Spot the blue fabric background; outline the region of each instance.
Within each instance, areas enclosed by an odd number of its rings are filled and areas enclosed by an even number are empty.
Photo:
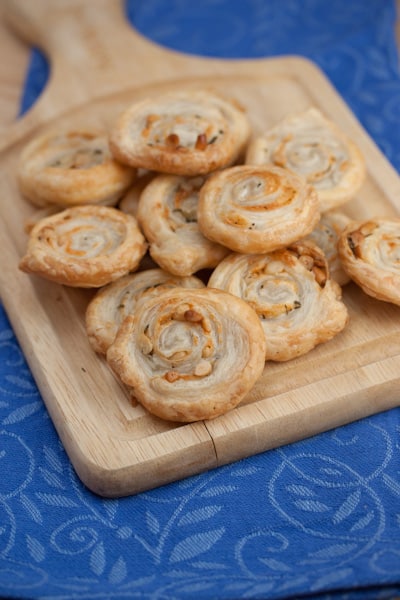
[[[392,599],[400,595],[400,409],[391,410],[340,429],[130,498],[109,501],[94,496],[79,482],[59,441],[4,311],[0,308],[0,595],[23,599],[122,598],[231,600],[239,598],[351,600]],[[204,0],[194,3],[177,0],[129,0],[126,6],[126,16],[140,31],[157,42],[184,52],[223,57],[254,57],[293,53],[307,56],[316,62],[325,72],[394,166],[400,171],[400,80],[394,34],[395,0]],[[22,113],[31,106],[47,81],[48,67],[43,55],[34,50],[21,103]]]

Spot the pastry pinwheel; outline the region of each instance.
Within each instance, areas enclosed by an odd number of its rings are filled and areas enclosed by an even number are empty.
[[[400,305],[400,218],[379,217],[368,220],[359,221],[352,221],[341,234],[338,244],[338,249],[343,267],[353,281],[359,285],[366,294],[378,299]]]
[[[173,274],[183,276],[191,275],[201,269],[214,267],[230,252],[227,248],[208,239],[200,231],[197,220],[199,192],[204,181],[203,177],[188,177],[168,175],[159,175],[148,184],[140,196],[137,215],[138,221],[149,243],[149,252],[154,261],[163,268]]]
[[[343,213],[336,210],[332,210],[322,214],[320,220],[313,230],[306,238],[311,240],[322,249],[327,259],[331,277],[341,285],[345,285],[350,279],[346,272],[344,271],[338,251],[337,247],[339,236],[351,220],[348,216]]]
[[[178,288],[169,290],[138,304],[134,314],[125,318],[113,343],[107,351],[107,361],[123,382],[130,387],[137,400],[151,413],[167,420],[187,422],[213,418],[226,412],[236,406],[250,390],[263,372],[265,352],[265,338],[260,321],[254,310],[244,301],[221,290]]]
[[[136,102],[122,113],[112,129],[110,136],[110,148],[117,160],[125,164],[164,173],[183,175],[194,175],[205,174],[235,162],[244,151],[250,134],[250,125],[245,113],[235,104],[211,92],[202,90],[179,90]]]
[[[147,249],[147,245],[134,217],[112,207],[98,206],[93,205],[69,208],[39,221],[32,229],[30,233],[26,252],[20,262],[19,267],[24,272],[38,275],[50,280],[73,287],[100,287],[136,269]]]
[[[317,109],[312,107],[302,113],[290,115],[250,143],[248,147],[245,162],[253,165],[272,164],[286,168],[303,176],[318,192],[322,212],[338,207],[353,198],[363,183],[365,176],[365,166],[364,159],[356,143]]]
[[[222,289],[245,300],[257,313],[263,328],[266,342],[266,360],[286,361],[307,353],[320,343],[330,340],[344,328],[348,320],[347,308],[341,299],[341,288],[334,280],[330,279],[326,260],[322,251],[310,241],[303,241],[294,244],[287,248],[266,254],[245,255],[233,253],[222,261],[212,274],[208,283],[209,288]]]
[[[78,205],[95,204],[111,205],[116,204],[120,196],[134,182],[136,170],[119,163],[112,157],[108,144],[108,133],[100,130],[79,128],[62,132],[56,131],[48,132],[32,140],[23,150],[19,162],[17,178],[21,194],[33,204],[38,206],[57,205],[64,207],[70,207]]]
[[[142,299],[157,295],[163,290],[177,287],[188,288],[204,288],[205,284],[196,277],[176,277],[158,268],[154,268],[127,275],[107,285],[99,290],[89,304],[86,311],[86,329],[89,341],[92,347],[96,352],[105,354],[108,348],[114,340],[119,327],[126,316],[134,313],[136,306]]]
[[[302,177],[280,167],[266,166],[239,165],[222,170],[210,176],[200,190],[198,209],[198,223],[201,231],[206,237],[227,247],[234,251],[244,253],[264,253],[286,246],[311,232],[320,218],[318,197],[313,187],[306,183]]]
[[[118,208],[122,211],[137,217],[137,214],[140,197],[143,191],[147,185],[151,182],[155,175],[153,172],[144,171],[146,172],[138,174],[134,182],[126,192],[121,198],[118,203]]]

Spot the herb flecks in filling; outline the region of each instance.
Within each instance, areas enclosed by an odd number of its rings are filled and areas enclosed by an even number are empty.
[[[100,148],[82,148],[71,152],[67,152],[63,155],[52,161],[49,166],[54,168],[75,169],[87,169],[98,165],[102,163],[104,159],[104,151]]]

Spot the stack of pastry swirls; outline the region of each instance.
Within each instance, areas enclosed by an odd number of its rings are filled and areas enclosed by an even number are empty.
[[[372,261],[379,255],[379,270],[390,270],[390,294],[385,297],[380,285],[380,298],[400,303],[392,280],[399,277],[399,251],[377,240],[379,233],[394,238],[400,226],[376,221],[354,225],[338,208],[357,194],[365,176],[364,161],[355,143],[315,108],[288,117],[258,138],[253,135],[250,117],[239,104],[209,90],[189,89],[139,101],[126,108],[110,131],[77,130],[48,132],[32,141],[22,153],[18,174],[19,189],[30,202],[40,208],[25,227],[30,239],[20,263],[21,270],[69,286],[100,288],[86,308],[86,331],[94,351],[105,356],[110,366],[149,412],[165,419],[186,422],[217,417],[234,407],[243,399],[263,373],[266,360],[284,361],[296,358],[342,331],[349,319],[340,288],[351,278],[363,285],[354,273],[370,272],[357,266],[357,261]],[[371,294],[371,286],[362,287]]]

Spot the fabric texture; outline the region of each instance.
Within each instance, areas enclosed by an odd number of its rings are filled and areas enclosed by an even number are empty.
[[[317,436],[129,498],[106,501],[92,494],[78,480],[54,429],[3,308],[0,312],[0,597],[26,599],[121,598],[232,600],[236,598],[346,600],[392,599],[400,595],[400,409],[394,409]],[[194,3],[177,0],[129,0],[126,5],[126,16],[145,35],[161,44],[184,52],[222,57],[256,57],[298,53],[317,62],[396,169],[400,170],[400,79],[394,34],[395,0],[223,0],[204,0]],[[34,49],[21,102],[21,113],[29,109],[46,83],[49,69],[45,58]]]

